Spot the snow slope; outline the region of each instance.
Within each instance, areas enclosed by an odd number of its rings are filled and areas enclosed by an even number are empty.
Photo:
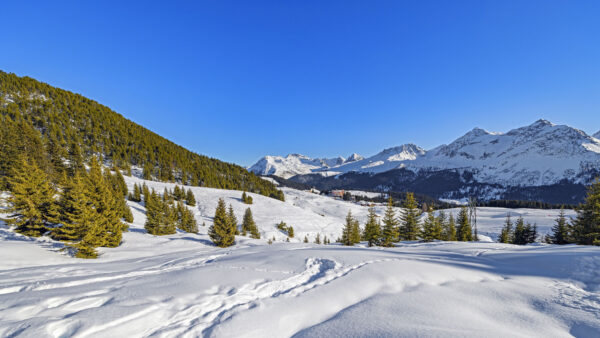
[[[351,172],[379,173],[398,168],[405,168],[415,171],[463,170],[472,172],[478,182],[508,186],[539,186],[555,184],[565,179],[578,183],[587,182],[592,178],[594,170],[600,171],[600,134],[593,137],[578,129],[563,125],[557,125],[545,120],[539,120],[530,125],[515,129],[505,133],[491,132],[476,128],[447,145],[443,145],[428,151],[412,144],[387,149],[376,155],[365,159],[335,166],[319,166],[303,167],[302,170],[289,168],[286,163],[276,163],[267,170],[265,166],[254,165],[250,170],[262,175],[280,172],[290,173],[286,177],[294,176],[291,173],[304,174],[315,172],[325,173],[330,172],[337,174]]]
[[[334,240],[340,236],[348,210],[363,224],[366,220],[368,208],[357,203],[349,202],[290,188],[281,188],[285,195],[285,202],[259,195],[250,193],[253,199],[253,205],[244,204],[241,200],[242,192],[238,191],[186,186],[185,190],[190,189],[194,192],[197,203],[197,207],[193,208],[201,233],[205,234],[212,221],[219,197],[223,198],[227,204],[231,204],[240,223],[246,207],[250,207],[262,238],[270,238],[274,237],[278,240],[285,240],[287,236],[275,227],[279,222],[283,221],[294,228],[295,238],[289,239],[293,242],[300,242],[306,235],[312,243],[317,234]],[[478,221],[480,233],[496,239],[499,233],[505,218],[508,213],[515,219],[521,215],[526,222],[537,223],[541,234],[548,233],[560,210],[522,209],[490,208],[483,207],[478,209]],[[173,189],[175,185],[170,183],[147,181],[134,177],[124,177],[131,191],[135,183],[141,184],[145,183],[161,194],[165,187]],[[143,207],[139,204],[130,202],[133,211],[140,213],[138,217],[143,217]],[[383,216],[385,206],[379,205],[374,207],[379,216]],[[573,211],[567,210],[567,216],[575,216]],[[459,209],[455,208],[448,212],[458,213]],[[143,221],[136,218],[136,222],[143,226]],[[396,213],[400,215],[401,209],[396,207]],[[200,226],[205,223],[205,227]]]
[[[526,246],[522,247],[490,243],[443,243],[409,244],[390,249],[292,243],[257,245],[260,241],[242,240],[234,247],[219,249],[207,244],[205,235],[195,236],[180,234],[164,237],[148,236],[135,229],[125,235],[122,247],[108,250],[97,260],[77,260],[49,252],[42,256],[34,243],[22,241],[2,241],[0,256],[11,255],[11,261],[0,260],[0,337],[174,337],[239,337],[396,336],[503,337],[510,336],[539,337],[596,337],[600,331],[600,251],[593,247]],[[34,255],[38,255],[34,264],[30,261]]]
[[[596,138],[596,139],[600,139],[600,131],[599,131],[592,136]]]
[[[313,159],[300,154],[290,154],[285,157],[279,156],[265,156],[252,166],[249,169],[249,171],[263,175],[274,175],[287,178],[300,174],[305,174],[310,173],[316,170],[338,166],[344,163],[356,161],[363,158],[357,154],[352,154],[347,160],[342,157],[332,158],[321,158]]]
[[[119,248],[99,248],[101,255],[97,260],[73,259],[60,250],[63,244],[44,238],[30,239],[0,226],[0,337],[120,337],[125,336],[182,337],[397,336],[498,336],[557,337],[566,336],[595,337],[600,330],[600,250],[596,247],[533,245],[523,247],[493,243],[405,243],[390,249],[282,242],[286,236],[273,227],[281,219],[294,226],[298,237],[319,233],[337,237],[348,209],[364,221],[366,208],[355,204],[292,189],[285,189],[286,203],[252,193],[254,203],[251,207],[263,238],[258,241],[238,236],[236,246],[223,249],[214,247],[206,234],[219,196],[232,204],[239,219],[247,205],[240,202],[241,192],[192,187],[199,205],[193,209],[201,227],[199,234],[179,233],[167,236],[150,236],[143,229],[145,218],[143,205],[129,202],[135,219]],[[504,219],[505,209],[479,208],[480,234],[496,233]],[[517,209],[511,211],[513,215],[522,214],[527,221],[551,222],[557,211]],[[149,186],[161,191],[172,184],[145,181]],[[143,180],[126,176],[128,187]],[[277,237],[275,244],[267,246],[265,237]]]

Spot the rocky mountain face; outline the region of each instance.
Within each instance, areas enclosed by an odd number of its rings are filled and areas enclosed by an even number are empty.
[[[291,180],[315,186],[321,189],[332,189],[336,188],[373,190],[412,191],[429,194],[439,198],[463,198],[469,196],[477,196],[483,199],[516,199],[548,201],[554,203],[575,203],[583,198],[586,184],[600,175],[600,139],[575,128],[564,125],[557,125],[545,120],[538,120],[531,125],[511,130],[505,133],[491,132],[478,128],[474,129],[447,145],[443,145],[427,151],[413,144],[404,145],[387,149],[369,158],[322,164],[323,160],[312,160],[310,168],[306,165],[293,167],[283,162],[274,163],[268,171],[257,165],[269,157],[264,158],[251,168],[253,172],[264,175],[275,175],[284,171]]]

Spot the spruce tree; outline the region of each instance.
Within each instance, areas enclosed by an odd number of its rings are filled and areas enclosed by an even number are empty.
[[[7,220],[9,224],[16,226],[15,231],[25,235],[37,237],[42,235],[48,230],[51,225],[59,223],[59,217],[58,206],[54,198],[55,192],[50,183],[46,174],[31,160],[21,156],[17,166],[14,167],[12,175],[9,181],[12,193],[8,200],[10,206],[8,210],[11,214],[9,219]]]
[[[222,198],[220,198],[216,209],[214,218],[211,226],[209,230],[209,235],[214,244],[220,247],[227,247],[233,245],[235,242],[235,235],[236,229],[232,227],[232,223],[230,218],[227,214],[225,202]]]
[[[141,202],[141,189],[139,185],[138,184],[134,184],[134,188],[130,200],[136,202]]]
[[[355,221],[351,213],[351,211],[349,211],[346,217],[346,221],[342,234],[342,244],[347,246],[351,246],[354,245],[353,238],[353,229]]]
[[[69,180],[67,184],[63,189],[60,204],[60,210],[62,226],[52,229],[52,237],[57,240],[66,241],[73,243],[79,243],[88,232],[94,232],[93,228],[98,226],[98,216],[86,195],[86,188],[78,172],[76,172],[72,180]]]
[[[367,241],[369,247],[379,244],[379,239],[381,235],[381,227],[378,220],[375,211],[372,207],[368,209],[368,216],[367,221],[365,225],[363,236],[363,240]]]
[[[498,242],[503,243],[512,243],[513,230],[512,228],[513,224],[512,223],[510,214],[507,214],[505,222],[498,240]]]
[[[253,216],[250,208],[247,208],[244,214],[242,225],[242,233],[244,236],[248,233],[252,234],[251,235],[251,238],[259,239],[260,238],[260,234],[253,218]]]
[[[430,241],[437,240],[441,239],[442,235],[442,230],[441,225],[438,221],[432,208],[430,208],[428,212],[428,216],[425,220],[421,234],[422,239],[429,242]]]
[[[198,233],[198,227],[193,212],[186,207],[180,200],[177,204],[176,210],[178,215],[177,226],[180,230],[190,233]]]
[[[192,207],[196,206],[196,202],[194,194],[191,189],[189,189],[187,190],[186,199],[186,203],[188,206],[192,206]]]
[[[454,217],[452,213],[450,213],[448,219],[444,228],[444,236],[446,241],[455,241],[457,240],[456,233],[456,226]]]
[[[457,220],[457,241],[472,241],[473,239],[472,235],[472,231],[468,216],[468,212],[466,207],[462,207],[458,215]]]
[[[315,244],[321,244],[320,234],[318,233],[315,238]]]
[[[230,223],[231,224],[229,225],[235,229],[235,235],[239,235],[238,222],[238,221],[235,215],[232,205],[230,203],[228,210],[227,216]]]
[[[588,245],[600,245],[600,180],[596,179],[594,183],[588,188],[586,199],[577,209],[577,216],[572,225],[572,235],[573,239],[577,244]]]
[[[555,221],[555,225],[552,228],[552,234],[550,237],[550,242],[553,244],[557,244],[562,245],[567,244],[571,242],[568,223],[567,222],[564,210],[562,207],[559,214]]]
[[[305,235],[303,242],[306,243],[310,242],[309,241],[307,236]]]
[[[419,234],[420,226],[419,221],[420,211],[419,209],[413,193],[407,193],[404,201],[402,206],[403,208],[400,219],[400,225],[399,234],[401,240],[416,240]]]
[[[381,241],[381,246],[391,247],[393,242],[397,241],[398,237],[398,224],[393,206],[393,202],[391,196],[388,201],[388,205],[385,212],[383,220],[383,225]]]

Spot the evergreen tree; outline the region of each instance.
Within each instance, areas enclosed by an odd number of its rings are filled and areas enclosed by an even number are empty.
[[[523,245],[535,242],[537,235],[537,225],[532,226],[532,225],[528,223],[526,225],[522,217],[519,217],[515,226],[512,242],[512,244]]]
[[[505,222],[498,240],[498,242],[503,243],[512,243],[513,239],[513,232],[512,227],[513,225],[511,219],[510,214],[507,214]]]
[[[457,241],[473,241],[471,225],[469,221],[468,212],[466,207],[462,207],[458,215],[457,220]]]
[[[129,200],[133,201],[134,202],[141,202],[141,189],[139,185],[138,184],[134,184],[134,187],[133,192],[130,196]]]
[[[198,227],[194,215],[191,210],[189,210],[181,201],[177,203],[177,212],[178,216],[177,227],[181,230],[190,233],[198,233]]]
[[[448,219],[444,228],[444,237],[446,241],[455,241],[457,240],[456,231],[455,219],[452,213],[450,213]]]
[[[231,218],[227,214],[225,202],[221,197],[218,202],[218,203],[213,222],[209,230],[209,235],[214,244],[220,247],[227,247],[233,245],[235,242],[235,235],[236,229],[232,225]]]
[[[379,239],[381,235],[381,227],[378,220],[377,221],[377,216],[374,208],[369,208],[368,212],[369,212],[366,224],[365,225],[363,236],[363,240],[367,241],[369,247],[379,244]]]
[[[419,209],[413,193],[407,193],[406,198],[403,203],[403,211],[401,215],[400,222],[400,227],[399,231],[400,239],[405,240],[416,240],[419,233],[420,228],[419,221],[420,211]]]
[[[321,244],[320,234],[318,233],[315,238],[315,244]]]
[[[589,187],[585,201],[577,208],[577,216],[572,225],[572,235],[573,239],[577,244],[588,245],[600,245],[600,180],[596,179],[594,183]]]
[[[232,205],[230,203],[227,216],[230,223],[230,226],[234,228],[235,230],[235,235],[239,235],[238,222],[238,221],[235,215]]]
[[[308,237],[305,235],[303,242],[306,243],[310,242],[308,241]]]
[[[258,239],[260,238],[260,234],[253,218],[253,216],[250,208],[247,208],[244,215],[242,225],[242,233],[244,236],[248,233],[250,233],[252,238]]]
[[[196,206],[196,202],[194,194],[191,189],[189,189],[187,190],[186,199],[186,203],[188,206],[192,206],[192,207]]]
[[[8,223],[17,227],[14,230],[24,235],[37,237],[42,235],[47,231],[50,226],[59,222],[58,206],[54,198],[55,192],[50,184],[45,172],[40,169],[33,161],[22,156],[17,165],[13,169],[12,177],[9,181],[12,193],[8,200],[10,206],[8,210],[11,214]]]
[[[391,247],[393,242],[397,241],[398,237],[398,231],[397,227],[398,223],[396,219],[395,210],[394,212],[392,198],[390,197],[388,201],[388,205],[385,212],[383,220],[383,225],[381,243],[382,246]]]
[[[93,228],[97,226],[97,214],[86,195],[86,188],[79,174],[76,172],[72,180],[69,180],[63,190],[60,203],[60,210],[62,226],[52,229],[52,237],[57,240],[66,241],[73,243],[79,243],[89,231],[93,232]]]
[[[142,193],[144,197],[144,202],[145,204],[150,194],[150,191],[145,182],[142,187]]]
[[[422,228],[421,236],[424,241],[430,241],[437,240],[441,239],[442,235],[442,229],[440,224],[435,216],[435,213],[431,207],[428,212],[428,215],[423,225],[423,230]]]
[[[565,209],[561,208],[559,215],[555,221],[555,224],[552,228],[552,234],[549,239],[550,239],[550,243],[562,245],[567,244],[571,242],[568,223],[567,222],[564,210]]]
[[[347,246],[351,246],[355,244],[353,240],[353,229],[355,222],[355,221],[351,213],[351,211],[349,211],[346,217],[346,221],[342,234],[342,244]]]

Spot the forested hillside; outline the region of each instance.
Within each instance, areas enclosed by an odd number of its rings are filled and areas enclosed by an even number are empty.
[[[56,183],[71,175],[94,155],[115,167],[128,171],[134,166],[142,167],[144,178],[162,181],[177,182],[190,185],[250,191],[283,200],[283,195],[273,184],[258,177],[240,166],[224,162],[194,153],[125,118],[107,107],[78,94],[56,88],[28,77],[21,77],[0,71],[0,191],[8,187],[7,177],[15,165],[18,155],[25,155],[32,158]]]

